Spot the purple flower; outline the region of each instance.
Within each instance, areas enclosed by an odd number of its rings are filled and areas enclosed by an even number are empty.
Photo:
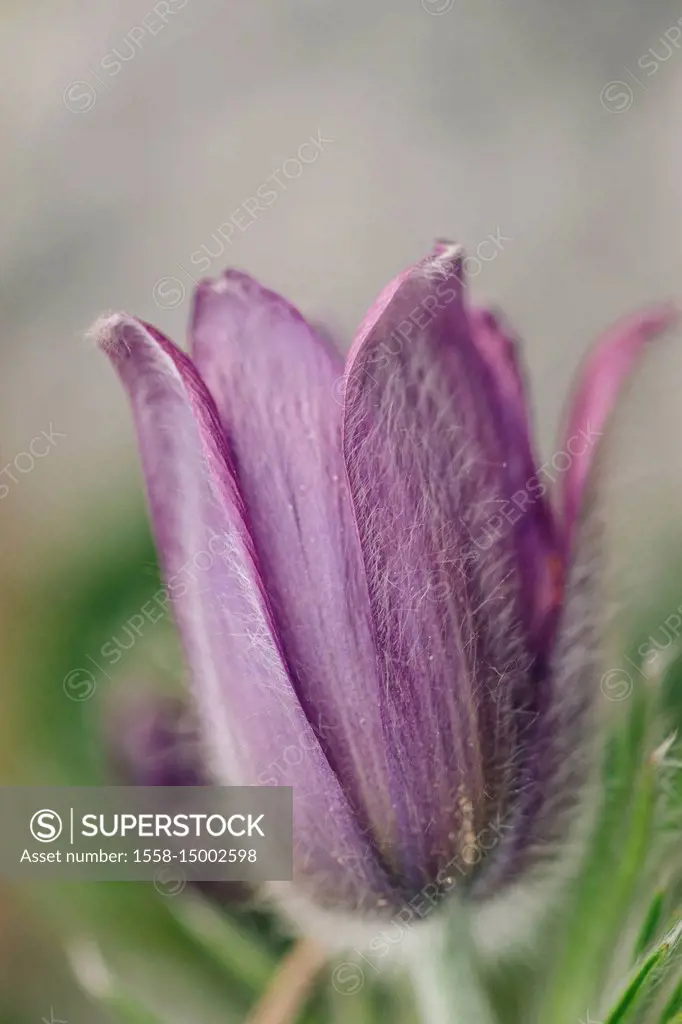
[[[295,884],[318,906],[389,914],[424,890],[434,902],[454,886],[474,901],[554,861],[574,822],[589,769],[590,710],[598,688],[597,660],[602,630],[597,588],[601,528],[590,470],[612,405],[641,348],[676,317],[672,308],[657,308],[625,321],[599,342],[580,376],[558,451],[541,467],[534,456],[526,391],[515,342],[491,313],[471,308],[462,277],[462,251],[440,242],[429,257],[387,285],[363,323],[346,362],[292,306],[242,273],[231,271],[197,288],[190,331],[191,359],[151,326],[123,314],[99,322],[96,336],[118,371],[132,403],[158,546],[191,673],[208,770],[218,782],[294,786],[296,847]]]
[[[141,684],[130,688],[131,693],[116,693],[116,700],[105,711],[105,743],[113,775],[122,785],[139,786],[203,786],[209,782],[202,763],[200,741],[195,724],[188,709],[182,700]]]
[[[191,714],[183,701],[136,679],[131,681],[128,692],[117,692],[115,701],[106,709],[104,738],[111,772],[117,784],[129,786],[204,786],[210,783],[201,755],[200,738]],[[253,901],[253,889],[242,882],[205,881],[192,883],[210,899],[221,906],[249,903]]]

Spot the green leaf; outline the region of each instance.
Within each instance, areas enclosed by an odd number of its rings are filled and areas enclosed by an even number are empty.
[[[645,953],[654,940],[663,915],[664,895],[664,891],[658,890],[651,903],[635,945],[635,950],[634,961],[637,962]]]
[[[628,1019],[632,1019],[639,999],[646,991],[648,979],[660,961],[662,955],[659,951],[655,951],[646,958],[639,968],[635,976],[629,984],[615,1007],[606,1019],[605,1024],[624,1024]]]
[[[679,922],[641,962],[614,1008],[607,1017],[604,1024],[630,1024],[642,1020],[642,1013],[648,1009],[661,986],[667,981],[671,972],[679,966],[678,950],[682,942],[682,922]]]
[[[673,992],[663,1012],[661,1019],[660,1024],[680,1024],[682,1021],[682,981],[680,981]]]
[[[636,687],[631,695],[627,717],[616,724],[606,744],[603,773],[603,801],[582,870],[570,896],[571,910],[559,944],[554,946],[547,986],[536,1014],[540,1020],[572,1024],[598,1000],[614,945],[614,938],[620,935],[641,882],[643,868],[649,853],[654,826],[657,790],[656,769],[650,761],[647,749],[652,728],[654,710],[648,692]],[[619,849],[619,856],[614,864],[613,849]]]

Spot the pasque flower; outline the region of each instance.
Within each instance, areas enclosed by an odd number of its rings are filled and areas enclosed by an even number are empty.
[[[599,677],[597,666],[602,627],[597,589],[601,528],[593,457],[619,390],[643,346],[674,319],[671,308],[657,308],[624,321],[599,342],[582,370],[568,413],[564,437],[550,460],[541,467],[535,458],[524,382],[515,341],[493,314],[471,307],[459,248],[440,242],[430,256],[389,283],[364,320],[345,364],[332,345],[289,304],[244,274],[230,271],[196,289],[188,357],[152,326],[122,313],[100,321],[94,331],[122,379],[132,403],[158,547],[169,588],[191,673],[208,773],[219,783],[292,785],[295,805],[295,890],[319,907],[389,915],[426,888],[435,902],[456,885],[466,900],[483,900],[550,867],[573,829],[590,769],[589,740]]]

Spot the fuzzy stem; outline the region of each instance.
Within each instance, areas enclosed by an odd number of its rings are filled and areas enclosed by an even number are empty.
[[[489,1003],[471,954],[472,942],[468,927],[456,926],[433,928],[410,957],[410,968],[417,1005],[423,1024],[496,1024],[497,1019]]]

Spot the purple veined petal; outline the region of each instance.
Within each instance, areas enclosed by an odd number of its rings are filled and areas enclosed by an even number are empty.
[[[294,786],[295,834],[300,855],[295,863],[301,886],[325,884],[317,899],[344,906],[371,904],[386,887],[370,846],[364,838],[293,689],[277,637],[247,525],[244,506],[213,400],[190,360],[155,329],[121,313],[99,322],[92,332],[120,375],[133,409],[154,528],[170,596],[193,677],[193,687],[212,777],[225,784],[278,784]],[[338,871],[339,862],[353,862],[354,871]],[[287,751],[298,751],[302,756],[284,758]]]
[[[509,821],[491,872],[487,873],[475,895],[482,899],[515,880],[530,881],[529,868],[550,873],[558,860],[558,849],[582,841],[585,822],[583,796],[594,762],[601,651],[606,627],[605,600],[600,588],[604,567],[603,517],[600,505],[600,479],[594,471],[597,444],[621,389],[646,344],[677,320],[677,313],[671,306],[653,309],[623,320],[602,337],[584,364],[570,408],[562,449],[573,458],[563,479],[566,541],[569,558],[566,589],[549,671],[536,699],[536,716],[528,732],[520,798],[514,816]]]
[[[512,495],[510,517],[519,517],[523,510],[524,518],[520,539],[522,570],[526,578],[526,596],[530,613],[530,628],[537,648],[545,657],[551,645],[563,588],[565,554],[562,536],[546,486],[539,474],[539,464],[534,447],[532,418],[518,342],[498,316],[486,309],[473,309],[469,312],[474,344],[486,363],[500,397],[500,413],[504,421],[502,433],[508,447],[508,460],[513,463],[513,476],[522,486]]]
[[[197,290],[191,330],[193,359],[215,401],[234,461],[262,574],[295,690],[356,815],[388,858],[394,844],[394,826],[387,779],[387,754],[382,728],[377,662],[371,629],[364,571],[352,512],[341,447],[341,410],[334,391],[344,367],[340,356],[290,304],[243,273],[228,271],[219,279],[202,283]]]
[[[680,312],[672,305],[661,305],[622,319],[596,342],[578,373],[569,404],[560,448],[571,456],[571,461],[560,482],[563,525],[568,546],[579,510],[588,474],[609,415],[646,345],[679,320]]]
[[[498,390],[506,405],[512,409],[517,420],[525,422],[530,426],[531,419],[527,393],[527,388],[517,340],[492,310],[481,308],[470,308],[469,313],[474,344],[486,362],[497,383]]]
[[[473,340],[463,300],[461,252],[441,245],[430,258],[401,275],[384,290],[363,324],[349,356],[345,391],[344,453],[366,572],[377,646],[381,654],[382,708],[404,786],[394,794],[405,861],[401,869],[414,886],[452,863],[465,866],[479,829],[512,799],[516,784],[516,759],[534,656],[524,617],[524,585],[519,567],[518,528],[490,530],[490,514],[511,498],[515,481],[510,478],[500,394]]]

